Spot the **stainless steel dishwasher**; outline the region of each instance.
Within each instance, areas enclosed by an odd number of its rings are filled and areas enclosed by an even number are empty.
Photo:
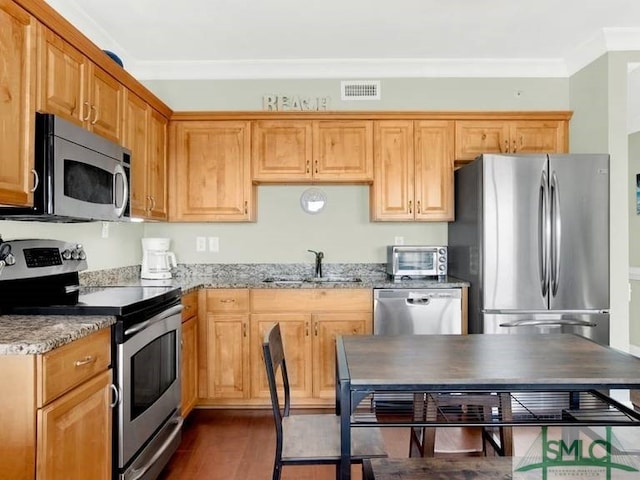
[[[444,288],[442,289],[374,289],[374,324],[373,329],[375,335],[437,334],[461,334],[461,288]]]
[[[374,289],[374,335],[448,334],[462,334],[461,309],[461,288],[444,288],[442,289]],[[392,413],[406,413],[412,411],[413,401],[413,394],[377,393],[373,395],[373,407],[377,412]]]

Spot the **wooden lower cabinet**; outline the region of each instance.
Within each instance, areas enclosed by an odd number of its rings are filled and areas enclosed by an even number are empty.
[[[37,480],[81,480],[86,479],[111,480],[111,431],[112,427],[111,406],[111,370],[107,370],[38,411]]]
[[[372,290],[365,289],[208,289],[201,294],[204,316],[200,316],[199,343],[203,347],[199,354],[199,406],[265,406],[270,404],[270,396],[262,353],[262,345],[265,333],[275,323],[280,322],[284,343],[293,404],[297,406],[329,406],[335,402],[335,340],[337,335],[372,333]]]
[[[274,324],[279,322],[284,345],[292,399],[312,398],[313,394],[312,341],[311,331],[312,315],[305,313],[291,313],[275,314],[251,314],[252,342],[256,347],[251,353],[251,394],[253,399],[264,399],[269,402],[270,395],[262,352],[262,346],[265,333]]]
[[[313,355],[312,359],[313,369],[313,397],[335,401],[335,361],[336,349],[335,344],[337,335],[357,335],[368,334],[372,332],[372,312],[348,312],[346,313],[319,313],[313,315]]]
[[[183,418],[187,416],[197,403],[198,395],[198,386],[197,382],[198,374],[197,350],[198,344],[198,315],[197,304],[198,295],[197,290],[183,296],[182,299],[183,308],[182,315],[182,337],[181,360],[181,414]]]
[[[199,315],[198,387],[199,405],[245,405],[250,396],[250,379],[249,367],[250,349],[249,326],[249,289],[207,289],[201,293],[201,301],[199,308],[203,313]]]
[[[41,355],[0,355],[0,383],[6,387],[0,400],[0,477],[15,480],[112,480],[112,393],[111,389],[112,379],[110,348],[110,329],[107,328]]]
[[[325,406],[335,403],[335,340],[337,335],[368,334],[372,332],[372,291],[364,289],[288,289],[266,290],[251,290],[251,388],[252,399],[270,399],[262,353],[262,344],[265,332],[276,322],[280,323],[282,332],[293,404],[299,406]]]

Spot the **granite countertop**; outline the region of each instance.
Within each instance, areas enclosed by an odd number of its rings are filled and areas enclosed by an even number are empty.
[[[209,265],[182,266],[175,274],[174,278],[167,280],[144,280],[139,278],[139,271],[126,278],[113,277],[113,272],[89,272],[90,276],[81,281],[84,285],[111,286],[127,286],[131,285],[154,286],[162,285],[180,287],[183,294],[202,288],[251,288],[336,289],[355,288],[359,289],[394,288],[428,289],[433,288],[460,288],[469,286],[468,282],[450,277],[442,279],[419,279],[394,282],[384,273],[384,266],[375,264],[371,265],[334,264],[328,265],[323,281],[314,280],[307,264],[242,264],[233,266]],[[0,354],[42,354],[103,328],[109,327],[115,323],[115,317],[111,316],[22,315],[0,315]],[[292,280],[306,279],[305,281],[265,282],[265,278]],[[349,281],[356,278],[362,281]]]
[[[335,289],[341,289],[354,288],[359,289],[392,288],[400,289],[405,288],[411,289],[456,288],[468,287],[470,283],[451,277],[447,277],[441,280],[433,279],[425,279],[405,280],[394,282],[386,276],[366,276],[358,277],[361,281],[357,282],[351,281],[315,281],[311,278],[304,281],[283,281],[265,282],[263,277],[243,277],[243,276],[224,278],[201,277],[197,276],[189,277],[177,277],[167,281],[140,280],[140,284],[154,285],[163,284],[157,282],[164,282],[168,285],[172,285],[180,287],[184,293],[200,288],[265,288],[320,289],[324,288]],[[276,276],[280,279],[292,278],[285,276]]]
[[[42,354],[78,339],[86,336],[103,328],[109,327],[115,323],[115,316],[81,316],[53,315],[0,315],[0,355],[15,354],[27,355],[36,354]]]

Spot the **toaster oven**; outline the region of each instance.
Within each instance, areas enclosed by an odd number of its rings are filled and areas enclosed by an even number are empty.
[[[399,245],[391,245],[387,247],[387,274],[395,280],[400,280],[404,278],[431,277],[445,277],[447,274],[447,246],[427,246],[421,245],[417,246]]]

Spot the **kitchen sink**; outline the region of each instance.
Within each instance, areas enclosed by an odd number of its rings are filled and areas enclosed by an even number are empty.
[[[362,279],[358,277],[342,277],[330,276],[328,277],[322,277],[318,278],[314,277],[266,277],[261,281],[265,283],[286,284],[316,283],[361,283]]]

